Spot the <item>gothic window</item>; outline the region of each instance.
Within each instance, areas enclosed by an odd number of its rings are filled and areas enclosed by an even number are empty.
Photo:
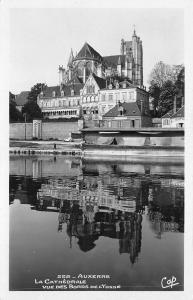
[[[95,93],[95,86],[91,85],[88,85],[87,88],[87,94]]]

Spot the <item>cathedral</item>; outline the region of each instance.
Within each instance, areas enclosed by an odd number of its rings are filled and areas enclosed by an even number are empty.
[[[62,66],[59,66],[59,85],[45,88],[38,97],[37,102],[45,119],[56,119],[60,118],[67,119],[83,119],[86,126],[98,126],[101,121],[105,121],[106,126],[115,126],[115,119],[118,119],[119,126],[134,127],[147,126],[151,126],[151,122],[149,112],[149,95],[146,89],[143,85],[143,51],[142,42],[134,30],[131,41],[121,40],[120,51],[120,55],[102,56],[86,42],[79,52],[74,56],[72,49],[66,69]]]
[[[68,85],[74,78],[78,78],[80,82],[84,84],[87,80],[90,74],[93,73],[97,76],[104,79],[115,77],[123,79],[126,79],[133,84],[142,88],[143,84],[143,51],[142,42],[134,30],[131,41],[125,41],[123,38],[121,41],[120,54],[116,55],[106,56],[102,56],[86,42],[76,56],[74,56],[72,48],[66,70],[63,66],[59,66],[59,85]]]

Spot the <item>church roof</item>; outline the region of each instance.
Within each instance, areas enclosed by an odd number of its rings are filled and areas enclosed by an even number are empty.
[[[124,111],[124,115],[122,116],[141,116],[145,114],[142,114],[136,102],[132,102],[128,103],[124,102],[125,103],[121,103],[121,107],[122,106]],[[118,104],[115,106],[106,113],[103,117],[116,117],[120,116],[120,111],[119,113],[120,105]]]
[[[28,100],[29,91],[22,91],[20,94],[16,95],[15,100],[17,106],[23,106]]]
[[[71,80],[69,81],[68,82],[66,85],[75,84],[82,84],[83,83],[82,79],[75,74]]]
[[[66,65],[70,66],[73,60],[73,57],[74,59],[72,48],[71,50],[68,62],[68,64]]]
[[[93,75],[92,73],[93,77],[97,83],[100,89],[102,89],[106,87],[106,80],[102,78],[97,76],[93,73]]]
[[[120,62],[121,60],[121,64],[124,68],[125,64],[125,55],[114,55],[112,56],[104,56],[103,59],[104,63],[106,63],[107,67],[116,67]]]
[[[79,52],[78,52],[77,56],[73,59],[76,60],[85,58],[89,59],[93,58],[98,60],[102,60],[102,58],[100,54],[95,50],[86,42]]]

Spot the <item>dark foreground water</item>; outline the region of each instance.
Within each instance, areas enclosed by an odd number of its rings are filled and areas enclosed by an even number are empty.
[[[172,165],[163,162],[154,164],[117,162],[104,163],[83,161],[76,159],[68,159],[64,157],[10,157],[10,290],[103,290],[158,290],[169,291],[183,290],[184,204],[184,190],[183,165],[179,164]]]

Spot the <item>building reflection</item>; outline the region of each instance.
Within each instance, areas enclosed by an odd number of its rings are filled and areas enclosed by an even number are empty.
[[[10,176],[10,204],[15,199],[19,199],[24,204],[29,203],[32,210],[58,212],[58,226],[57,230],[61,232],[65,231],[69,237],[69,245],[72,246],[72,239],[75,239],[80,250],[84,252],[90,251],[96,247],[96,242],[99,238],[106,237],[117,240],[120,254],[126,253],[129,255],[131,263],[135,263],[141,250],[142,232],[142,223],[144,216],[150,222],[152,231],[156,234],[156,237],[161,238],[165,231],[178,232],[183,232],[184,216],[184,196],[183,179],[172,176],[151,176],[151,169],[146,166],[143,174],[135,173],[126,173],[125,170],[127,166],[118,164],[110,165],[81,166],[78,160],[64,166],[72,169],[70,176],[62,175],[62,168],[60,163],[59,176],[42,177],[42,172],[47,173],[48,171],[42,162],[33,163],[33,176]],[[124,173],[120,170],[124,167]],[[143,168],[140,164],[139,168]]]

